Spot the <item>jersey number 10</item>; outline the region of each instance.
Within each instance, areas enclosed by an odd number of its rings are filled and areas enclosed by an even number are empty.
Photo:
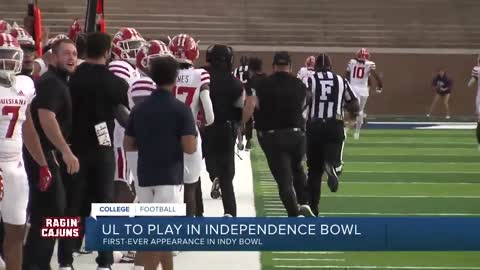
[[[355,66],[353,72],[353,78],[362,79],[364,78],[365,74],[365,68],[363,67],[359,67]]]
[[[6,134],[6,138],[12,138],[15,128],[19,115],[20,106],[4,106],[2,109],[2,115],[7,115],[12,114],[12,117],[8,126],[7,132]]]
[[[186,96],[182,101],[188,106],[190,106],[192,103],[196,88],[194,87],[176,87],[175,85],[173,92],[175,96],[182,96],[186,94]]]

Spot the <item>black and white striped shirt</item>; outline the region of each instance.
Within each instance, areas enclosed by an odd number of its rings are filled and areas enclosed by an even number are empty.
[[[307,78],[305,82],[306,83],[311,95],[310,101],[308,105],[308,119],[334,119],[338,118],[343,119],[343,106],[345,102],[350,102],[356,100],[357,97],[351,88],[347,80],[336,74],[330,71],[321,71],[314,74],[314,75]]]

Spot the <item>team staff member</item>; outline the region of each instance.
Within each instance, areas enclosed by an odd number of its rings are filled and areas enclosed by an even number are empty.
[[[250,98],[245,109],[244,120],[249,117],[255,106],[257,107],[254,114],[255,124],[260,145],[265,153],[270,170],[278,185],[280,197],[287,211],[289,217],[304,215],[312,216],[310,208],[307,204],[306,192],[306,177],[301,163],[305,153],[305,135],[304,131],[305,121],[303,114],[307,95],[307,89],[301,81],[291,74],[291,58],[287,52],[278,52],[274,54],[273,65],[273,74],[255,84],[251,90],[254,96]]]
[[[206,59],[209,66],[207,70],[210,74],[210,97],[212,101],[215,120],[213,124],[205,128],[205,158],[207,169],[213,182],[211,196],[218,199],[218,193],[220,188],[225,216],[237,216],[236,202],[233,184],[233,180],[235,173],[235,154],[234,149],[238,125],[241,120],[242,109],[244,104],[243,89],[242,83],[231,74],[233,53],[232,48],[225,45],[212,45],[207,51]]]
[[[245,85],[245,90],[247,97],[247,101],[252,98],[253,94],[251,90],[253,85],[262,79],[266,77],[266,75],[263,71],[262,66],[263,64],[261,58],[254,57],[249,59],[249,77],[248,81]],[[244,128],[244,132],[246,139],[246,150],[250,150],[252,146],[251,145],[251,140],[253,136],[254,120],[252,116],[248,119],[243,119],[243,123],[245,123]],[[252,115],[253,111],[248,114]]]
[[[175,85],[179,68],[177,61],[173,57],[166,56],[152,59],[150,68],[152,80],[156,83],[157,89],[140,105],[135,107],[130,116],[128,125],[125,133],[124,144],[125,150],[129,152],[138,151],[138,181],[135,181],[138,200],[142,203],[181,203],[185,200],[183,195],[184,167],[184,153],[193,154],[197,147],[197,133],[195,123],[190,108],[173,96],[172,91]],[[138,252],[136,256],[136,269],[143,265],[146,270],[156,270],[160,262],[163,270],[173,270],[173,258],[171,252]]]
[[[44,217],[61,216],[65,215],[66,197],[64,183],[71,179],[63,179],[66,173],[73,174],[79,171],[79,161],[68,146],[68,139],[71,133],[72,117],[72,111],[71,98],[67,83],[68,76],[73,73],[76,67],[77,53],[74,43],[70,40],[59,40],[52,45],[52,64],[36,85],[36,96],[33,100],[30,108],[33,122],[36,129],[50,170],[53,178],[51,186],[45,186],[41,189],[37,184],[31,183],[30,220],[31,226],[24,249],[23,269],[50,269],[50,263],[56,239],[41,237],[41,229],[44,224]],[[30,181],[36,181],[48,172],[41,169],[33,162],[29,168],[29,175]],[[63,253],[60,248],[59,253]]]
[[[307,85],[311,94],[309,101],[308,121],[307,128],[307,154],[308,176],[308,189],[310,193],[310,205],[314,214],[318,216],[319,211],[318,206],[320,198],[321,179],[324,172],[328,174],[328,186],[333,193],[338,190],[339,178],[342,168],[342,156],[345,137],[344,131],[343,112],[344,103],[347,111],[349,111],[353,116],[357,116],[360,110],[358,98],[352,90],[348,81],[331,71],[331,61],[327,54],[321,54],[316,58],[315,67],[316,73],[312,76],[306,79]]]
[[[110,54],[111,39],[109,35],[101,32],[87,34],[87,57],[84,63],[79,66],[75,74],[71,76],[69,83],[73,107],[73,124],[71,141],[73,150],[79,159],[80,165],[80,170],[68,184],[67,189],[68,206],[67,211],[67,216],[88,216],[90,213],[81,213],[85,203],[113,203],[113,184],[115,168],[115,162],[113,146],[113,138],[114,120],[126,124],[128,117],[128,100],[127,96],[128,84],[108,70],[106,64]],[[61,244],[65,251],[64,267],[71,267],[73,260],[72,253],[76,246],[76,240],[62,240]],[[113,262],[113,256],[111,252],[99,252],[96,261],[100,270],[110,269]]]

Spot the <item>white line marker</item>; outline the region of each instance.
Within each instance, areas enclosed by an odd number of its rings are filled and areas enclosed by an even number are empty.
[[[277,268],[300,269],[403,269],[426,270],[458,270],[476,270],[480,269],[480,267],[460,267],[448,266],[450,267],[442,266],[357,266],[343,265],[345,266],[337,265],[327,265],[317,266],[305,265],[301,266],[289,265],[276,265],[273,267]]]
[[[465,196],[459,195],[440,195],[436,196],[422,195],[357,195],[351,194],[353,195],[339,194],[325,194],[321,196],[323,197],[327,197],[348,198],[423,198],[433,198],[456,199],[479,199],[480,197],[480,196],[472,195]],[[264,191],[264,196],[269,196],[273,195],[278,196],[278,192],[268,191]]]
[[[344,259],[330,259],[324,258],[326,259],[320,258],[274,258],[271,260],[276,261],[326,261],[339,262],[343,262],[346,260]]]
[[[342,254],[346,252],[340,252],[322,251],[274,251],[273,254],[320,254],[324,255],[337,254]]]
[[[421,185],[423,184],[428,185],[478,185],[480,184],[480,182],[476,183],[472,182],[410,182],[406,181],[398,182],[376,182],[360,181],[362,182],[341,181],[342,184],[357,184],[362,185],[366,184],[370,185],[370,184],[374,185],[378,184],[379,185],[384,185],[388,184],[389,185],[396,184],[403,185],[408,184],[408,185],[412,184]],[[272,178],[262,178],[260,181],[260,185],[265,186],[277,186],[276,182],[274,182]]]
[[[320,216],[327,215],[333,215],[337,216],[346,215],[363,215],[368,216],[366,215],[383,216],[480,216],[480,213],[383,213],[361,212],[320,212]],[[287,217],[285,216],[280,213],[287,212],[283,209],[278,208],[278,209],[267,210],[267,211],[276,216],[276,215],[283,216]],[[279,213],[274,213],[274,212],[278,212]]]
[[[468,174],[466,173],[473,174],[480,174],[480,170],[479,172],[453,171],[418,171],[398,170],[378,170],[372,171],[374,170],[347,170],[342,173],[377,173],[375,174],[382,173],[409,173],[422,174],[426,173],[431,174],[443,174],[447,173],[458,174]],[[265,174],[271,175],[270,172],[265,172]]]

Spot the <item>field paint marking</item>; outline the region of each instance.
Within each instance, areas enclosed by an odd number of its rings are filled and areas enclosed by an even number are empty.
[[[480,199],[480,196],[474,195],[469,195],[465,196],[459,195],[440,195],[436,196],[422,195],[358,195],[332,194],[324,194],[326,195],[322,195],[322,197],[326,197],[349,198],[433,198],[456,199]],[[270,197],[274,195],[278,196],[278,192],[270,191],[263,191],[265,197]]]
[[[271,260],[276,261],[322,261],[343,262],[346,260],[344,259],[330,259],[324,258],[326,259],[320,258],[274,258]]]
[[[337,265],[309,266],[275,265],[274,268],[282,268],[305,269],[406,269],[425,270],[429,269],[434,270],[476,270],[480,269],[480,267],[460,267],[448,266],[450,267],[442,266],[356,266],[345,265],[343,266]]]
[[[396,182],[373,182],[363,181],[359,182],[345,181],[341,181],[341,184],[373,184],[384,185],[399,184],[403,185],[408,184],[416,184],[423,185],[421,184],[430,185],[480,185],[480,182],[476,183],[472,182],[458,182],[460,183],[454,182],[400,182],[394,181]],[[273,178],[263,178],[260,180],[260,184],[263,188],[263,186],[272,186],[277,187],[277,185]]]
[[[457,171],[418,171],[398,170],[387,170],[389,171],[383,170],[374,170],[376,171],[370,170],[346,170],[342,173],[405,173],[426,174],[443,174],[447,173],[456,174],[468,174],[466,173],[473,174],[480,174],[480,171],[473,172]],[[272,173],[264,171],[266,172],[260,172],[261,174],[265,174],[272,175],[270,174]]]
[[[380,213],[362,212],[358,213],[352,212],[322,212],[321,211],[320,216],[325,215],[363,215],[386,216],[480,216],[480,213]],[[276,215],[274,216],[269,216],[272,217],[284,217],[279,213],[286,212],[284,209],[279,208],[274,210],[268,210],[274,214]],[[272,212],[279,212],[278,214]]]
[[[449,144],[454,145],[452,144],[465,145],[469,145],[473,146],[477,145],[476,143],[472,142],[442,142],[422,141],[413,141],[415,140],[409,141],[387,141],[381,140],[383,141],[370,140],[372,141],[369,140],[365,141],[357,141],[352,144],[350,144],[350,146],[354,145],[356,146],[364,144],[413,144],[411,143],[420,144]]]
[[[320,254],[324,255],[335,254],[342,254],[346,252],[340,252],[322,251],[274,251],[273,254]]]
[[[397,122],[373,121],[375,122],[370,122],[367,124],[373,124],[373,125],[377,124],[386,125],[467,125],[476,125],[476,122],[402,122]]]

